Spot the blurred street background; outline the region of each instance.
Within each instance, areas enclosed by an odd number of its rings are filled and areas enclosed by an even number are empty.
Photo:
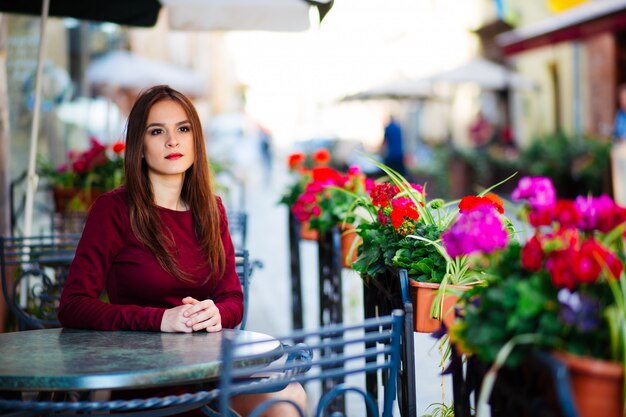
[[[0,234],[23,235],[26,228],[27,168],[34,135],[40,176],[34,199],[32,234],[55,231],[52,178],[41,171],[42,166],[60,167],[71,161],[71,155],[88,149],[94,139],[107,146],[122,140],[125,121],[137,92],[153,84],[169,84],[192,98],[200,115],[219,190],[229,209],[248,213],[248,247],[252,258],[261,262],[252,276],[248,329],[279,335],[291,332],[287,206],[277,204],[290,182],[286,160],[290,152],[330,149],[334,166],[343,170],[356,163],[371,177],[380,175],[363,154],[382,159],[384,127],[392,115],[401,131],[401,165],[410,181],[427,185],[428,196],[455,199],[497,183],[514,173],[549,176],[562,198],[582,194],[610,194],[619,204],[626,205],[626,93],[621,92],[626,80],[626,0],[337,0],[312,6],[302,0],[266,2],[264,8],[242,0],[242,9],[218,9],[219,1],[207,0],[203,6],[188,0],[137,1],[128,6],[77,7],[78,2],[66,2],[67,8],[53,5],[41,40],[41,2],[0,1]],[[438,344],[428,335],[416,334],[417,394],[419,416],[430,403],[451,401],[451,381],[440,377]],[[315,329],[318,324],[317,247],[313,242],[301,242],[305,328]],[[362,284],[355,271],[343,270],[344,320],[355,323],[363,319]],[[38,53],[42,44],[46,47],[41,73],[41,114],[35,112]],[[516,180],[495,189],[505,199]]]

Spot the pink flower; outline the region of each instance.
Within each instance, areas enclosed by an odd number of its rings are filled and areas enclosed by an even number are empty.
[[[508,234],[495,208],[491,205],[481,205],[469,212],[460,214],[456,221],[452,224],[450,228],[442,234],[442,239],[446,250],[451,257],[456,257],[464,255],[468,255],[475,252],[491,253],[498,249],[505,247],[508,241]]]
[[[527,176],[520,179],[518,185],[512,193],[512,198],[514,201],[527,200],[533,209],[541,209],[554,206],[556,202],[556,192],[551,180],[546,177],[529,177]]]
[[[411,187],[415,190],[419,192],[420,194],[424,194],[424,190],[423,186],[419,184],[415,184],[411,183]]]
[[[349,176],[353,176],[360,175],[362,172],[359,166],[355,165],[351,165],[348,169],[347,173]]]

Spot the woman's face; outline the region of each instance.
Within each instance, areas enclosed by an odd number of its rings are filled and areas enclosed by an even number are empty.
[[[151,180],[179,177],[182,182],[185,171],[194,163],[194,137],[189,120],[182,106],[175,101],[166,99],[155,103],[150,110],[144,134],[144,156],[148,169],[148,174]]]

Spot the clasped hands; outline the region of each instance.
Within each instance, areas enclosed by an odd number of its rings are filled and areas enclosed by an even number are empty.
[[[212,300],[208,299],[199,301],[191,297],[185,297],[182,301],[182,305],[166,310],[162,318],[161,327],[161,332],[183,332],[188,333],[204,329],[208,332],[217,332],[222,329],[220,312]]]

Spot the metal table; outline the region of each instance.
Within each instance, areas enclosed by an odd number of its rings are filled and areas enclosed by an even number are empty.
[[[194,385],[199,387],[217,380],[221,369],[222,340],[225,336],[244,341],[259,341],[264,343],[241,346],[234,357],[253,354],[276,352],[269,357],[278,359],[283,351],[281,343],[272,337],[261,333],[228,329],[215,333],[174,333],[61,329],[44,329],[0,334],[0,413],[12,410],[14,416],[73,414],[116,411],[127,412],[119,416],[144,416],[147,412],[152,416],[165,416],[188,411],[202,407],[216,397],[215,390],[123,401],[95,401],[92,394],[100,390],[135,390],[147,388],[173,387]],[[268,362],[267,354],[262,356],[258,363]],[[241,366],[251,364],[249,356],[246,362],[234,365]]]
[[[270,336],[255,332],[226,329],[216,333],[197,332],[189,334],[177,333],[78,330],[72,329],[46,329],[0,334],[0,390],[25,391],[57,391],[137,388],[180,385],[214,380],[219,376],[222,337],[229,333],[235,333],[238,340],[259,341],[268,340],[259,347],[265,349],[262,353],[274,350],[280,355],[281,344]],[[247,355],[256,352],[240,352]]]

